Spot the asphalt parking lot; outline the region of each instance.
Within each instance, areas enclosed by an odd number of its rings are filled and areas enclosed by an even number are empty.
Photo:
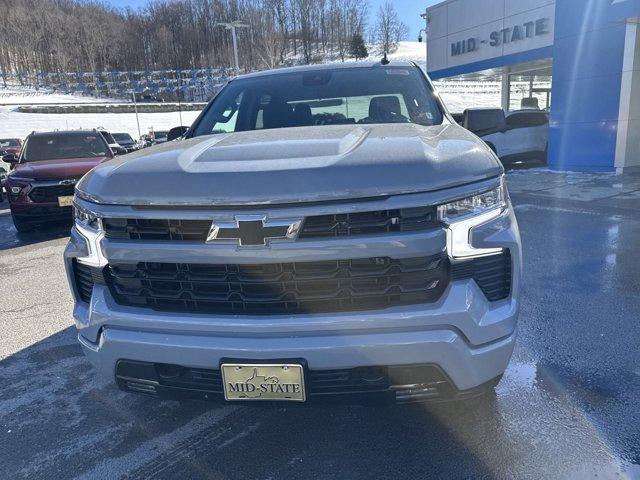
[[[0,204],[0,478],[199,478],[232,479],[480,478],[640,478],[640,255],[640,173],[621,176],[517,171],[508,177],[524,245],[525,276],[518,344],[512,361],[494,397],[445,405],[382,407],[342,406],[304,408],[251,408],[195,402],[161,401],[121,392],[112,384],[98,382],[76,342],[71,313],[72,306],[62,266],[65,231],[18,239],[5,204]]]

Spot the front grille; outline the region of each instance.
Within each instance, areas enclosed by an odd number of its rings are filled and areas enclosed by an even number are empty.
[[[445,254],[407,259],[392,259],[385,257],[332,261],[246,265],[229,264],[222,265],[160,263],[110,264],[106,271],[106,279],[114,299],[121,305],[146,307],[161,311],[202,312],[226,314],[253,314],[257,315],[314,313],[382,309],[394,306],[435,302],[439,298],[448,284],[449,270]]]
[[[304,221],[299,235],[299,239],[306,239],[380,234],[424,230],[437,226],[436,216],[434,207],[412,208],[314,216],[307,217]],[[133,240],[195,241],[204,242],[213,222],[209,220],[106,218],[104,224],[107,238]]]
[[[50,202],[58,202],[58,197],[65,196],[73,196],[74,194],[75,185],[51,185],[49,186],[36,186],[30,191],[29,196],[33,202],[39,203]]]
[[[433,228],[436,224],[436,216],[434,207],[426,207],[422,208],[415,208],[377,211],[315,216],[306,218],[298,238],[315,238],[381,234],[388,233],[423,230]]]
[[[90,302],[91,297],[94,285],[93,269],[86,265],[80,263],[74,260],[72,264],[76,287],[79,296],[82,301],[86,303]]]
[[[453,264],[451,268],[452,279],[473,278],[485,295],[489,301],[495,301],[506,298],[510,295],[511,287],[511,257],[510,252],[507,248],[503,253],[485,257],[480,257],[465,262]]]
[[[205,241],[212,224],[212,220],[187,220],[153,219],[126,219],[106,218],[103,222],[107,237],[115,239],[142,240],[196,241]]]

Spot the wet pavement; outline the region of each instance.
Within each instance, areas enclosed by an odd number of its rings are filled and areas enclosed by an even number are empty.
[[[66,240],[61,233],[18,239],[0,203],[0,478],[217,478],[221,479],[518,478],[640,478],[640,255],[640,174],[560,174],[537,169],[509,173],[509,186],[518,216],[523,241],[525,268],[518,344],[511,363],[494,396],[447,405],[388,407],[339,406],[304,408],[250,408],[193,402],[160,401],[121,392],[109,383],[98,382],[75,341],[71,315],[71,299],[63,276],[61,254]]]

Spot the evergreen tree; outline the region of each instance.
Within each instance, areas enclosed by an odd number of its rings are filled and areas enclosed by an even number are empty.
[[[368,52],[363,38],[361,34],[354,34],[350,40],[349,47],[349,54],[357,60],[368,57]]]

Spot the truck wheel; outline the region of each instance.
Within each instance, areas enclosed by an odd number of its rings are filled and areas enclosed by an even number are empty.
[[[14,215],[12,218],[14,226],[18,233],[24,233],[33,231],[33,226],[27,222],[24,221],[16,218]]]

